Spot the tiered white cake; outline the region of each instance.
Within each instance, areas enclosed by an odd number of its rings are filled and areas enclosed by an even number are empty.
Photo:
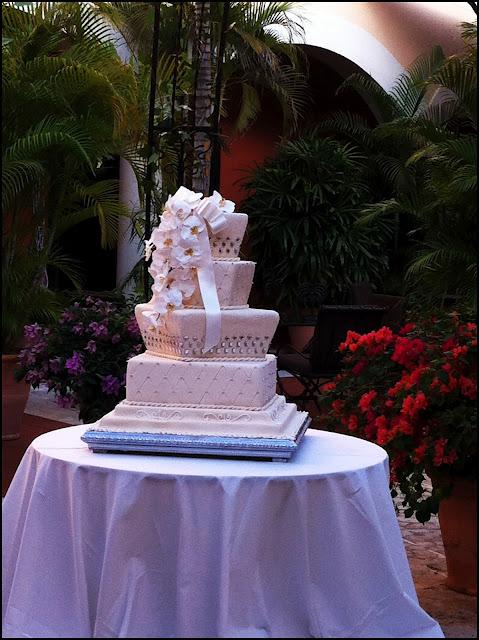
[[[247,214],[233,213],[234,205],[217,194],[204,199],[182,187],[167,203],[160,226],[153,231],[152,238],[147,244],[147,255],[154,254],[150,272],[154,279],[152,300],[136,307],[136,315],[147,351],[130,359],[127,366],[126,398],[89,430],[99,432],[213,438],[217,446],[217,438],[238,438],[245,442],[268,438],[297,445],[309,417],[276,393],[276,357],[267,353],[279,319],[275,311],[250,308],[247,303],[253,280],[255,263],[240,260],[238,256],[247,223]]]

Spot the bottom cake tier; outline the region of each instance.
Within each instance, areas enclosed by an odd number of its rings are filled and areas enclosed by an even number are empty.
[[[284,397],[276,395],[266,406],[256,410],[225,409],[190,407],[178,405],[160,405],[122,401],[113,410],[87,429],[82,438],[93,451],[116,451],[120,452],[139,451],[162,453],[180,453],[267,458],[285,460],[289,459],[296,449],[303,434],[310,422],[309,414],[297,410],[296,405],[286,402]]]

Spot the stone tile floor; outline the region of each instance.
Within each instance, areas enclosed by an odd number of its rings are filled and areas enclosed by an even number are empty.
[[[438,520],[436,516],[423,526],[412,518],[406,519],[399,513],[399,522],[420,605],[440,624],[446,638],[477,638],[477,598],[452,591],[445,586],[446,564]],[[26,411],[27,414],[72,425],[79,423],[76,411],[59,408],[44,388],[31,392]]]

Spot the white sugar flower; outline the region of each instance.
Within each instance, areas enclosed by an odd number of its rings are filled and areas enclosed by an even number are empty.
[[[154,308],[162,315],[177,308],[181,308],[183,296],[181,290],[173,283],[162,289],[162,290],[155,299],[154,304]]]
[[[171,211],[167,210],[163,213],[159,227],[156,228],[161,230],[161,231],[178,229],[177,228],[181,225],[179,220]]]
[[[190,214],[195,209],[202,197],[203,193],[196,193],[185,188],[185,187],[181,187],[174,195],[169,197],[165,205],[166,211],[166,215],[171,214],[182,220]]]
[[[173,280],[175,284],[182,293],[184,298],[189,298],[193,294],[196,289],[196,272],[194,268],[176,268],[171,271],[170,275]]]
[[[184,246],[180,245],[176,246],[172,249],[170,259],[173,267],[188,267],[199,266],[203,258],[203,255],[198,245],[190,244]]]
[[[154,260],[158,261],[158,259],[165,259],[171,250],[179,241],[180,237],[180,233],[178,229],[163,229],[160,227],[156,232],[154,237],[157,250],[154,255]]]
[[[208,197],[210,201],[217,205],[221,212],[226,213],[233,213],[235,209],[235,203],[232,201],[224,199],[218,191],[214,191],[212,196]]]
[[[190,215],[184,222],[182,226],[181,233],[181,237],[183,240],[196,242],[198,240],[199,234],[203,231],[205,227],[201,219],[194,215]]]
[[[149,240],[145,240],[145,260],[148,261],[151,257],[155,244],[151,239]]]
[[[150,310],[146,310],[142,311],[142,314],[145,319],[149,325],[153,327],[157,327],[159,322],[160,314],[157,310],[153,309],[148,309]]]
[[[167,276],[170,270],[170,266],[168,261],[156,262],[154,260],[149,268],[149,273],[152,275],[153,279],[157,279],[164,280]]]
[[[162,287],[166,285],[168,278],[169,265],[166,264],[167,269],[165,269],[166,273],[164,272],[159,272],[155,267],[155,265],[151,265],[148,270],[154,281],[154,283],[151,288],[154,289],[154,287]]]
[[[155,280],[151,288],[154,295],[153,296],[155,302],[167,287],[169,280],[169,278],[165,276],[158,276]]]
[[[203,193],[197,192],[192,191],[183,186],[181,186],[174,195],[169,197],[172,198],[182,200],[194,206],[200,201],[203,196]]]

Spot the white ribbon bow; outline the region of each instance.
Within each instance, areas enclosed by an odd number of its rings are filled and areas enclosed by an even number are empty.
[[[227,220],[224,214],[216,204],[208,200],[204,200],[199,206],[196,211],[196,213],[202,216],[207,222],[213,234],[215,234],[225,226]]]

